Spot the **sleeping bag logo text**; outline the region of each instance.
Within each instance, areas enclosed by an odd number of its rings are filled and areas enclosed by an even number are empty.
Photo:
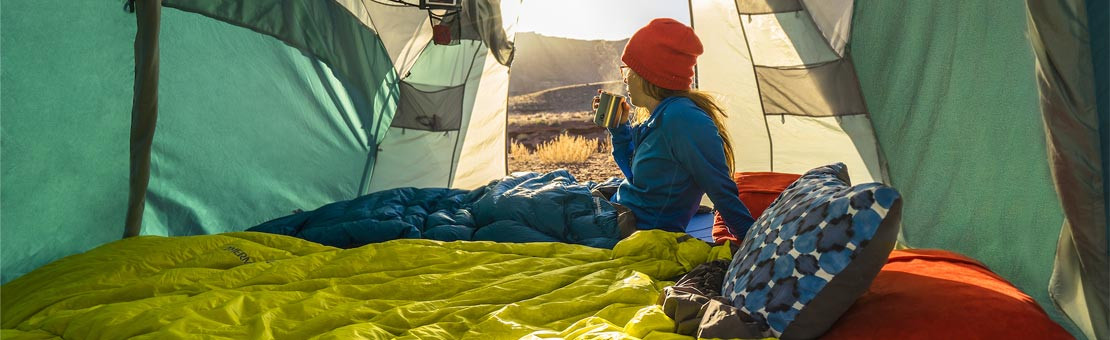
[[[254,262],[248,254],[242,250],[236,247],[232,246],[228,246],[224,249],[230,252],[236,256],[245,264],[249,264]]]

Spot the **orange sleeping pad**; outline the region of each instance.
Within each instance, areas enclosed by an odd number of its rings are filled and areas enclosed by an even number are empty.
[[[870,287],[821,339],[1073,339],[1068,332],[1049,318],[1035,301],[979,262],[958,254],[941,250],[916,249],[912,250],[895,250]]]
[[[779,195],[784,190],[802,175],[770,172],[739,172],[733,174],[733,179],[737,184],[740,199],[750,212],[753,218],[758,219],[762,212],[767,209]],[[715,219],[712,232],[714,243],[723,244],[726,240],[738,243],[737,239],[742,239],[745,235],[732,235],[728,230],[723,220],[718,213],[715,213]]]

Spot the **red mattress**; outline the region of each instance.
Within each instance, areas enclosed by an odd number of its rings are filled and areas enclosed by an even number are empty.
[[[733,174],[733,179],[737,184],[739,198],[749,211],[752,217],[757,219],[789,185],[798,179],[802,175],[771,172],[738,172]],[[738,242],[746,235],[733,235],[728,231],[727,227],[719,213],[715,213],[715,219],[712,234],[715,243],[722,244],[727,241]]]
[[[1072,339],[1071,335],[1048,317],[1034,300],[975,260],[948,251],[917,249],[918,250],[895,250],[870,287],[825,335],[823,339]]]

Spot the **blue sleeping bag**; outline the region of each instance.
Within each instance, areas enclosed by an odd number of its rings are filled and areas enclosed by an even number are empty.
[[[377,192],[346,201],[330,203],[315,210],[302,212],[265,222],[247,230],[292,236],[335,247],[349,248],[401,238],[422,238],[446,241],[465,240],[480,240],[504,242],[563,242],[611,249],[620,238],[616,209],[609,201],[591,195],[591,190],[600,185],[591,182],[579,183],[567,170],[557,170],[545,174],[533,173],[516,173],[473,190],[437,188],[399,188]],[[619,180],[611,180],[601,185],[616,185]]]

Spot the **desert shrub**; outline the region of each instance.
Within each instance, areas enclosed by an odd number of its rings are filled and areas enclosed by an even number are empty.
[[[597,139],[591,139],[578,136],[570,136],[565,132],[554,140],[542,143],[536,149],[534,154],[541,163],[550,164],[580,163],[586,161],[590,155],[598,151],[599,144]]]
[[[529,159],[532,155],[531,151],[524,145],[520,143],[515,140],[513,140],[510,145],[509,156],[513,159],[518,160],[522,160]]]

